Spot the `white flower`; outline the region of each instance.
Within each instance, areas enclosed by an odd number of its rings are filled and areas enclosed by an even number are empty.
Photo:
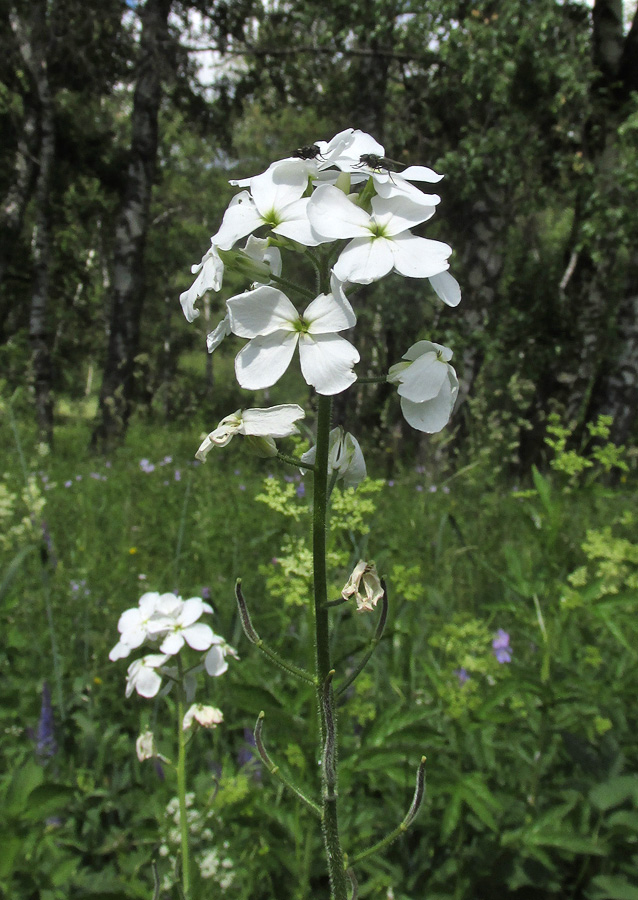
[[[125,696],[129,697],[135,689],[141,697],[150,698],[155,697],[161,687],[161,676],[156,670],[168,660],[168,656],[163,654],[151,654],[132,662],[129,666],[127,672],[127,682]]]
[[[405,361],[391,367],[387,379],[390,383],[397,384],[403,414],[407,422],[415,429],[429,433],[439,432],[449,421],[458,391],[458,381],[454,368],[448,363],[453,354],[450,349],[441,345],[427,341],[418,341],[402,356]]]
[[[149,759],[157,757],[158,753],[153,732],[146,730],[137,737],[136,744],[136,750],[137,756],[140,762]]]
[[[207,650],[212,644],[214,640],[214,633],[208,625],[197,621],[203,613],[212,611],[210,605],[205,603],[201,598],[193,597],[182,602],[178,597],[179,603],[169,614],[155,617],[149,623],[149,635],[164,636],[164,640],[160,646],[161,653],[172,656],[178,653],[186,642],[192,649],[200,651]]]
[[[239,657],[236,650],[226,643],[222,637],[215,635],[214,645],[209,649],[204,660],[204,665],[207,672],[210,676],[215,677],[222,675],[227,671],[228,667],[227,657],[230,656],[238,661]]]
[[[383,589],[374,563],[368,563],[364,561],[359,561],[342,591],[342,597],[347,600],[354,596],[356,600],[358,611],[364,610],[371,611],[383,596]]]
[[[210,706],[199,704],[193,704],[186,712],[183,719],[183,731],[189,730],[195,720],[201,726],[205,728],[214,728],[223,721],[223,713],[217,708]]]
[[[364,459],[359,443],[351,433],[344,433],[342,426],[338,426],[330,432],[329,442],[328,473],[336,472],[346,488],[356,488],[360,482],[366,478],[366,467]],[[316,447],[312,447],[300,457],[303,462],[314,464],[316,457]]]
[[[358,351],[347,341],[335,333],[355,326],[356,317],[337,279],[332,279],[332,293],[318,295],[300,315],[286,295],[274,287],[262,286],[230,299],[228,303],[232,333],[251,340],[239,353],[235,362],[236,376],[241,387],[252,390],[270,387],[277,382],[287,369],[298,343],[302,375],[320,394],[332,395],[343,391],[357,379],[351,369],[359,359]]]
[[[205,462],[207,454],[213,446],[225,447],[236,434],[262,437],[267,439],[282,438],[297,433],[296,421],[304,417],[305,413],[301,407],[295,404],[286,404],[264,409],[238,410],[233,414],[224,418],[215,430],[208,435],[199,447],[195,457]]]
[[[353,238],[342,252],[333,270],[339,281],[366,284],[381,278],[393,270],[407,277],[430,278],[450,268],[447,260],[452,252],[451,247],[445,243],[416,236],[410,232],[409,228],[428,220],[435,212],[434,206],[416,204],[403,195],[386,198],[375,196],[372,200],[372,215],[351,201],[339,188],[324,183],[316,188],[308,208],[308,216],[316,232],[328,240]]]
[[[195,302],[209,290],[219,291],[222,285],[224,265],[218,254],[218,246],[213,244],[203,257],[200,263],[192,266],[191,270],[193,274],[198,273],[197,277],[191,287],[180,295],[180,302],[187,321],[192,322],[201,314],[194,306]]]
[[[290,158],[273,163],[267,171],[253,178],[232,182],[236,184],[249,184],[251,192],[243,191],[234,197],[225,214],[220,228],[214,239],[222,249],[232,246],[238,239],[251,233],[263,225],[271,226],[273,232],[292,239],[307,246],[316,246],[320,241],[312,231],[306,212],[309,198],[303,197],[308,185],[308,174],[311,167],[307,161]]]
[[[179,603],[178,598],[171,593],[161,595],[157,592],[146,592],[140,599],[138,607],[129,609],[122,613],[118,622],[118,630],[121,636],[119,641],[112,649],[109,654],[109,659],[113,661],[127,657],[132,649],[136,649],[150,637],[149,625],[154,616],[158,614],[165,614]]]

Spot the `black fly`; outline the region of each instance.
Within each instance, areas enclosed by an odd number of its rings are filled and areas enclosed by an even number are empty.
[[[293,151],[291,155],[294,158],[305,160],[315,159],[321,155],[320,147],[314,143],[313,145],[303,146]]]
[[[362,167],[366,166],[375,171],[380,172],[385,171],[389,173],[402,171],[406,165],[390,159],[386,157],[382,157],[375,154],[362,154],[356,167]]]

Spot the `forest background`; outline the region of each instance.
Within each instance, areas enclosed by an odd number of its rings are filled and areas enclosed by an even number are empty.
[[[263,465],[231,462],[181,478],[201,435],[244,403],[225,345],[208,357],[204,337],[239,284],[229,277],[221,295],[209,295],[195,327],[184,320],[178,301],[234,193],[227,180],[252,175],[298,148],[352,126],[372,133],[397,162],[425,164],[444,174],[438,219],[427,235],[453,244],[452,270],[464,293],[453,315],[420,282],[397,278],[359,291],[358,350],[382,373],[419,337],[450,345],[462,386],[451,425],[440,437],[418,436],[405,426],[389,385],[363,386],[336,403],[336,415],[375,448],[367,460],[379,491],[361,500],[367,516],[375,504],[385,526],[343,528],[345,545],[368,541],[393,577],[408,619],[391,630],[384,664],[359,692],[350,741],[378,749],[375,779],[391,778],[391,790],[365,782],[352,764],[350,789],[402,810],[411,775],[399,765],[427,732],[413,710],[416,695],[445,758],[419,833],[372,867],[363,896],[429,897],[560,896],[636,900],[638,828],[635,721],[636,628],[635,445],[638,385],[638,19],[634,4],[621,2],[341,0],[267,3],[104,0],[92,8],[75,0],[0,2],[0,367],[3,397],[3,613],[8,643],[3,651],[6,776],[3,782],[7,851],[0,878],[16,897],[101,896],[148,896],[153,822],[165,806],[138,808],[150,776],[126,760],[138,710],[122,715],[117,677],[105,688],[104,660],[119,612],[134,601],[140,577],[173,579],[187,597],[212,581],[230,598],[241,548],[283,559],[282,538],[302,540],[303,520],[283,518],[281,498],[240,513],[237,497],[260,494]],[[255,779],[237,769],[227,790],[228,832],[246,880],[235,880],[235,897],[261,897],[249,875],[267,867],[263,896],[284,877],[291,897],[311,896],[323,887],[295,807],[280,798],[279,814],[247,788]],[[224,690],[237,715],[228,737],[215,738],[217,759],[235,759],[256,705],[282,713],[277,679],[266,693],[255,662],[244,662],[244,674]],[[13,718],[36,724],[43,678],[52,682],[61,756],[44,768]],[[261,809],[296,846],[294,860],[269,846],[245,851],[245,834]],[[521,669],[491,665],[489,629],[518,627]],[[498,695],[457,684],[468,653]],[[25,625],[34,615],[44,658],[34,667],[25,658]],[[304,383],[290,375],[269,397],[306,400]],[[46,523],[44,544],[23,528],[21,504]],[[236,523],[231,553],[215,535],[226,515]],[[201,499],[224,486],[227,495],[205,519]],[[287,544],[292,574],[303,582],[302,549]],[[56,826],[47,825],[53,805],[62,801],[75,811]],[[387,691],[393,712],[379,718],[368,706]],[[406,648],[414,633],[436,628],[431,645]],[[288,764],[303,770],[306,747],[288,746]],[[230,601],[224,601],[226,634],[240,640]],[[409,541],[401,541],[405,505],[415,501]],[[269,589],[289,609],[285,586],[269,573]],[[107,743],[96,724],[110,712],[114,730]],[[144,521],[156,523],[138,566]],[[284,617],[270,610],[269,628],[285,633]],[[170,468],[170,497],[159,478],[160,461]],[[87,619],[85,589],[102,599]],[[247,583],[263,584],[256,555]],[[64,636],[81,618],[84,623],[67,648]],[[373,812],[355,826],[373,832]],[[518,728],[520,757],[509,747]]]

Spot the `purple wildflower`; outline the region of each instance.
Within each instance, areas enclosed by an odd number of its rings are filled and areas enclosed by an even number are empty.
[[[237,758],[237,763],[240,768],[246,768],[252,775],[255,780],[261,780],[261,771],[260,762],[254,751],[256,744],[253,732],[248,728],[244,728],[244,746],[238,751]]]
[[[181,474],[180,470],[176,469],[174,473],[174,477],[175,481],[179,482],[181,479]]]
[[[201,599],[207,601],[211,599],[211,590],[209,586],[204,586],[201,590]]]
[[[244,484],[240,484],[239,486],[239,490],[241,491],[245,491],[246,490],[246,486]]]
[[[499,628],[493,641],[492,644],[493,651],[496,658],[499,663],[510,663],[512,658],[512,652],[509,644],[510,638],[509,634],[502,629]]]
[[[422,492],[423,490],[423,486],[421,485],[417,485],[416,487],[416,491],[418,492]]]
[[[442,489],[443,493],[448,494],[450,493],[450,488],[446,485],[444,485]]]
[[[431,485],[428,489],[429,492],[432,493],[436,493],[437,491],[437,486],[435,485]]]
[[[36,739],[36,756],[41,763],[55,755],[57,751],[57,744],[55,738],[55,727],[51,695],[48,683],[44,681],[42,689],[42,693],[41,710],[38,725]]]
[[[141,459],[139,465],[139,466],[142,471],[146,473],[152,473],[155,469],[155,465],[145,458]]]
[[[284,481],[288,483],[292,483],[295,480],[293,475],[286,474],[282,477],[284,477]]]
[[[392,481],[391,479],[387,481],[387,485],[390,487],[393,487],[395,483],[393,479]]]
[[[303,482],[300,482],[296,489],[296,493],[297,497],[302,498],[305,496],[305,486]]]
[[[65,488],[69,488],[71,487],[73,483],[71,480],[68,480],[64,482],[64,486]]]
[[[460,686],[462,686],[471,678],[465,667],[461,667],[461,668],[454,670],[454,674],[457,676]]]

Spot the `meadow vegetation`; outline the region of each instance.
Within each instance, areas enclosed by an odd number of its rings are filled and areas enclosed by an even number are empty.
[[[608,424],[600,421],[588,450],[567,449],[568,432],[554,418],[547,435],[547,466],[523,483],[495,470],[499,449],[453,471],[389,464],[382,451],[369,464],[372,476],[356,491],[336,491],[331,509],[330,588],[337,596],[355,561],[365,553],[389,579],[390,616],[381,645],[339,709],[344,840],[353,851],[371,844],[404,815],[412,795],[415,761],[427,755],[427,799],[411,831],[384,854],[363,862],[361,896],[386,898],[540,897],[633,898],[637,892],[638,789],[635,705],[638,545],[635,541],[635,457],[607,443]],[[308,518],[302,475],[271,460],[254,460],[234,445],[199,465],[192,456],[200,431],[136,420],[126,445],[106,457],[86,457],[87,421],[68,415],[51,453],[39,444],[17,397],[4,403],[2,503],[2,780],[0,788],[3,893],[14,898],[149,897],[156,877],[162,898],[171,882],[178,845],[173,771],[158,761],[137,762],[133,745],[142,728],[156,726],[158,704],[124,696],[123,665],[108,662],[118,616],[147,589],[211,597],[215,626],[242,656],[223,678],[208,682],[203,700],[224,710],[225,725],[195,740],[189,762],[192,789],[190,821],[197,889],[202,896],[311,898],[327,889],[317,863],[321,835],[303,807],[272,780],[257,758],[251,731],[261,709],[270,754],[303,787],[315,787],[313,689],[271,666],[243,636],[233,595],[239,575],[260,636],[302,665],[308,627]],[[372,639],[375,623],[344,606],[332,648],[337,665],[352,669]],[[170,735],[159,731],[161,753],[174,757]]]

